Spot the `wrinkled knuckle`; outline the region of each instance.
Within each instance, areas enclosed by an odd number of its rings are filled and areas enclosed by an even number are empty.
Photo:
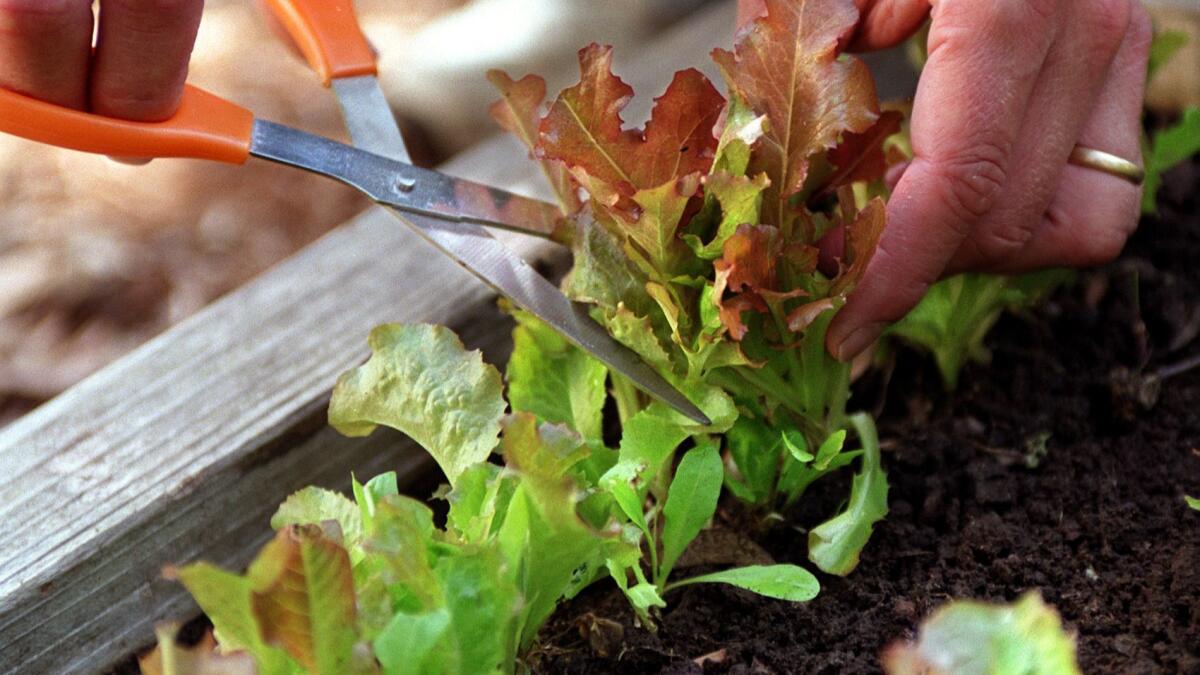
[[[908,309],[917,304],[925,295],[936,279],[925,275],[910,272],[899,276],[895,281],[893,286],[889,291],[888,295],[894,302],[888,304],[891,309],[882,312],[879,318],[889,323],[901,320],[908,313]],[[876,259],[890,259],[898,262],[908,260],[912,258],[893,250],[891,240],[884,238],[879,243],[876,254]]]
[[[991,228],[980,236],[975,242],[980,255],[987,260],[996,261],[1003,261],[1015,255],[1026,247],[1032,239],[1035,232],[1032,225],[1008,224]]]
[[[1030,21],[1039,21],[1053,17],[1055,0],[991,0],[987,2],[976,0],[944,0],[936,6],[936,18],[943,26],[973,29],[976,34],[980,28],[990,31],[1010,31],[1029,27]]]
[[[1007,162],[1009,155],[1008,144],[981,139],[959,154],[938,163],[938,171],[946,187],[942,197],[957,219],[965,223],[972,223],[980,219],[992,209],[1007,180]]]

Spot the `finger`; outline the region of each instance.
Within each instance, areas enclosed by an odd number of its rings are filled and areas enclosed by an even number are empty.
[[[1136,227],[1142,190],[1125,180],[1093,169],[1068,165],[1063,172],[1057,193],[1042,219],[1034,238],[1020,255],[998,267],[997,272],[1018,273],[1054,266],[1087,266],[1105,263],[1116,257]],[[1152,34],[1150,18],[1140,4],[1134,4],[1125,37],[1097,103],[1079,138],[1079,143],[1141,163],[1140,135],[1146,71]]]
[[[930,0],[855,0],[861,12],[859,25],[849,47],[854,51],[873,51],[892,47],[911,37],[924,23],[928,17],[931,7]]]
[[[1071,6],[1062,26],[1062,34],[1056,37],[1025,111],[1025,118],[1012,155],[1012,172],[1003,189],[1003,195],[966,240],[946,270],[948,274],[964,271],[986,269],[1013,259],[1029,244],[1060,185],[1067,160],[1094,108],[1115,57],[1129,28],[1131,0],[1092,0]]]
[[[0,86],[59,105],[82,109],[87,103],[87,77],[93,22],[90,0],[0,0]]]
[[[889,202],[889,222],[863,280],[834,321],[827,335],[827,346],[838,359],[848,360],[871,344],[887,323],[902,318],[919,300],[943,270],[968,233],[992,207],[1008,176],[1010,155],[1024,116],[1023,111],[1049,49],[1052,17],[1038,13],[1028,0],[1001,0],[983,3],[936,2],[929,40],[929,58],[917,90],[911,127],[914,156]]]
[[[187,75],[188,63],[200,21],[203,0],[105,0],[101,3],[97,49],[92,75],[90,100],[93,111],[104,115],[135,120],[158,121],[171,117],[177,109]]]

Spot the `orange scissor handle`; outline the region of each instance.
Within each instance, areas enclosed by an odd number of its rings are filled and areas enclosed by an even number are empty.
[[[193,158],[241,164],[249,157],[254,120],[251,112],[201,89],[186,86],[179,111],[165,122],[149,123],[121,120],[65,108],[0,88],[0,132],[55,146],[91,153],[135,159],[170,158]]]
[[[265,3],[287,31],[314,70],[322,77],[325,86],[329,86],[334,78],[377,74],[375,53],[361,30],[354,9],[353,0],[266,0]]]

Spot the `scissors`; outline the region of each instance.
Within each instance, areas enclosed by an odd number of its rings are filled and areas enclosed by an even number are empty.
[[[647,393],[700,424],[711,424],[706,414],[591,318],[584,306],[573,302],[485,228],[491,226],[548,239],[564,218],[558,206],[412,165],[402,135],[377,79],[376,55],[360,29],[351,0],[267,0],[267,5],[317,73],[338,98],[354,147],[255,117],[251,111],[191,85],[185,87],[180,108],[173,118],[159,123],[133,122],[67,109],[0,88],[0,132],[77,151],[136,159],[187,158],[242,164],[254,157],[302,169],[345,183],[370,197],[442,252],[524,310],[531,313]]]

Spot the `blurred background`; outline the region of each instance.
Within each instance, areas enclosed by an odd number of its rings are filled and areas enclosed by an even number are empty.
[[[265,270],[366,207],[365,199],[331,182],[259,161],[240,169],[177,159],[136,167],[0,136],[0,427]],[[551,93],[577,79],[576,49],[592,41],[615,45],[619,74],[622,55],[694,10],[726,11],[733,22],[733,0],[357,0],[360,17],[381,58],[381,76],[418,164],[432,166],[497,132],[486,111],[495,94],[483,77],[488,68],[501,67],[517,77],[533,71],[547,77]],[[248,106],[263,117],[336,138],[344,138],[335,104],[301,60],[273,36],[251,0],[208,0],[192,68],[192,82]],[[1150,102],[1170,110],[1200,101],[1200,40],[1195,39],[1157,80]],[[1156,18],[1163,26],[1200,35],[1199,0],[1157,0]],[[897,74],[893,59],[874,59],[883,98],[911,89],[911,74]],[[639,91],[639,107],[661,92]]]
[[[261,162],[237,168],[176,159],[135,167],[0,136],[0,427],[276,263],[368,206],[358,194],[325,180]],[[547,76],[554,92],[576,75],[575,51],[590,40],[627,49],[705,2],[697,0],[357,0],[360,20],[380,54],[383,79],[418,163],[432,166],[497,131],[486,111],[495,94],[483,76],[488,68],[502,67],[519,76],[533,71]],[[304,63],[272,34],[251,0],[208,0],[192,66],[191,81],[248,107],[264,118],[344,139],[336,105]]]

